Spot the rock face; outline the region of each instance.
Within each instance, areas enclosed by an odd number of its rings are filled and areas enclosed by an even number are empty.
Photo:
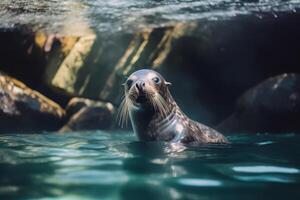
[[[300,59],[299,54],[300,50],[299,29],[300,12],[289,12],[277,13],[275,18],[273,12],[259,14],[239,15],[227,20],[204,20],[182,23],[173,23],[168,26],[142,29],[135,32],[119,31],[105,33],[92,30],[86,24],[84,33],[79,35],[69,34],[59,34],[52,32],[14,30],[0,30],[0,42],[4,48],[0,48],[0,69],[25,83],[30,87],[44,94],[64,107],[72,97],[77,96],[94,99],[98,99],[118,105],[121,99],[123,92],[121,85],[129,74],[141,68],[151,68],[158,71],[173,84],[171,88],[175,100],[191,118],[211,126],[215,126],[226,118],[234,111],[236,99],[251,87],[270,77],[285,73],[300,73]],[[73,24],[68,24],[64,30],[72,30]]]
[[[223,20],[183,23],[175,23],[167,27],[155,28],[146,28],[140,31],[130,33],[118,32],[107,34],[95,33],[97,37],[87,36],[78,40],[62,63],[47,65],[45,75],[48,85],[57,88],[72,95],[112,102],[115,105],[119,104],[123,93],[121,85],[129,74],[141,68],[151,68],[158,71],[171,82],[173,83],[172,92],[176,101],[189,116],[196,120],[211,126],[216,125],[233,112],[236,99],[248,89],[269,77],[288,72],[299,72],[300,32],[299,25],[300,13],[281,14],[278,18],[265,14],[261,20],[255,15],[233,17],[231,20]]]
[[[65,113],[64,109],[63,109],[57,104],[41,94],[29,88],[22,83],[0,72],[0,132],[13,131],[38,131],[45,130],[52,131],[56,130],[63,124],[63,120]]]
[[[112,127],[115,112],[115,108],[111,103],[96,101],[91,100],[83,98],[74,98],[70,100],[70,101],[66,109],[68,121],[60,130],[60,132],[83,130],[108,129]]]
[[[217,129],[223,132],[228,132],[232,133],[237,132],[273,132],[277,133],[284,132],[300,132],[300,74],[284,74],[271,78],[270,78],[247,91],[238,101],[236,111],[227,119],[220,124]]]
[[[72,91],[73,84],[80,75],[79,71],[84,63],[85,63],[95,40],[95,34],[87,27],[81,27],[82,31],[81,34],[61,34],[49,32],[32,30],[32,27],[29,26],[19,27],[7,29],[0,29],[0,42],[3,48],[0,48],[0,70],[23,82],[29,87],[42,93],[62,105],[66,105],[69,101],[68,94],[73,93],[69,96],[74,96],[75,92]],[[65,30],[70,30],[72,26],[68,26]],[[58,90],[63,87],[65,91]]]

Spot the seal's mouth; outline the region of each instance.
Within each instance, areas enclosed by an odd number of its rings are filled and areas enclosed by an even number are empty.
[[[146,103],[148,100],[146,96],[147,95],[142,94],[144,95],[139,95],[136,99],[136,103]]]

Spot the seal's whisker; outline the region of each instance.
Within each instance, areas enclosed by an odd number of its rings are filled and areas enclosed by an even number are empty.
[[[159,110],[157,103],[156,104],[157,101],[155,97],[155,95],[149,95],[151,94],[147,95],[149,100],[150,100],[150,102],[152,105],[154,109],[155,113],[160,111]]]
[[[119,107],[117,117],[119,127],[120,125],[123,129],[125,123],[125,127],[126,126],[128,122],[129,110],[129,103],[127,99],[129,97],[124,96],[124,97]]]
[[[154,96],[150,94],[146,93],[146,95],[154,109],[155,112],[157,112],[157,107],[155,103]]]
[[[119,106],[117,116],[117,121],[119,126],[124,127],[122,126],[123,118],[124,106],[125,102],[125,98],[123,98]]]
[[[159,101],[160,100],[157,100],[154,96],[152,103],[154,107],[156,113],[158,113],[162,115],[163,116],[162,106]]]
[[[154,97],[154,102],[156,106],[158,111],[163,117],[163,118],[167,117],[167,111],[166,113],[167,106],[165,101],[161,95],[157,93]]]
[[[167,104],[164,98],[160,95],[159,96],[159,101],[161,102],[163,110],[163,112],[165,116],[166,118],[167,116],[167,107],[168,109]]]

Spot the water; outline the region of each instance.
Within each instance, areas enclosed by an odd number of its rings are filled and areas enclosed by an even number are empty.
[[[233,143],[229,145],[202,145],[185,147],[166,143],[152,142],[145,143],[136,141],[136,137],[130,132],[112,133],[95,131],[63,134],[10,134],[0,135],[0,199],[131,199],[253,199],[300,199],[300,153],[299,148],[300,136],[292,134],[276,135],[261,134],[253,135],[233,135],[228,137]]]
[[[18,25],[30,25],[38,29],[42,28],[51,32],[62,32],[66,26],[84,26],[85,23],[98,32],[135,31],[143,28],[167,26],[177,22],[190,22],[202,20],[223,20],[239,15],[256,14],[259,19],[263,17],[262,13],[270,13],[275,18],[280,17],[280,12],[287,12],[291,13],[296,12],[300,7],[300,0],[63,0],[20,0],[16,1],[12,0],[0,0],[0,27],[4,27],[9,28]]]

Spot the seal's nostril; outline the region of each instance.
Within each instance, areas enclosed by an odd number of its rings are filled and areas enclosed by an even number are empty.
[[[139,85],[137,82],[135,85],[138,90],[140,90]]]
[[[136,88],[140,91],[144,91],[143,90],[145,87],[145,82],[140,81],[135,84]]]

